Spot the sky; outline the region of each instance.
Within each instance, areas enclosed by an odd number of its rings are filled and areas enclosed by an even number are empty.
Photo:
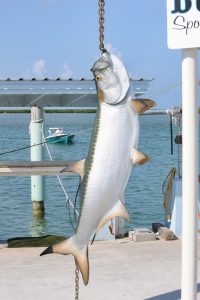
[[[68,78],[79,79],[83,77],[89,79],[93,78],[90,69],[100,54],[99,47],[98,14],[98,0],[0,0],[0,79],[10,78],[15,79],[22,77],[28,79],[33,77],[40,78]],[[150,97],[158,103],[157,109],[170,108],[174,105],[181,105],[181,70],[182,50],[170,50],[167,45],[167,35],[166,0],[105,0],[105,39],[104,44],[109,51],[120,56],[132,78],[154,79],[150,84],[150,92],[144,97]]]

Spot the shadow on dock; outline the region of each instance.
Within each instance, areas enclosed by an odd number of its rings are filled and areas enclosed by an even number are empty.
[[[153,297],[149,298],[145,298],[145,300],[180,300],[181,298],[181,291],[180,289],[175,291],[174,291],[160,295]],[[198,283],[197,288],[197,292],[200,292],[200,283]]]

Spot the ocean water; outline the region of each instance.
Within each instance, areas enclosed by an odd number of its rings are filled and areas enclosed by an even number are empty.
[[[146,227],[151,228],[152,222],[164,222],[164,216],[162,186],[164,180],[172,166],[177,167],[177,145],[174,145],[174,155],[172,156],[170,152],[170,140],[169,117],[166,115],[145,115],[140,117],[140,137],[138,149],[151,157],[151,161],[142,166],[134,166],[126,189],[125,198],[125,204],[132,220],[131,224],[126,223],[127,231],[136,227]],[[74,222],[72,210],[70,222],[69,210],[66,205],[66,198],[56,176],[46,176],[45,219],[34,219],[32,215],[32,209],[30,183],[30,177],[0,177],[0,240],[20,236],[38,236],[50,234],[69,236],[73,231],[71,222]],[[14,113],[0,114],[0,125],[1,129],[0,140],[0,161],[30,160],[30,149],[26,149],[8,154],[1,155],[1,153],[28,146],[30,142],[29,139],[29,132],[30,114]],[[45,115],[45,134],[48,135],[48,127],[63,127],[65,131],[76,133],[91,128],[93,125],[95,114],[80,114],[50,113]],[[89,130],[76,135],[74,143],[70,145],[64,145],[60,144],[48,145],[49,149],[54,160],[80,160],[87,156],[91,134]],[[61,179],[65,189],[71,201],[74,201],[79,183],[78,176],[62,176]],[[45,159],[49,159],[47,152],[45,148]],[[174,136],[176,132],[176,128],[174,128]]]

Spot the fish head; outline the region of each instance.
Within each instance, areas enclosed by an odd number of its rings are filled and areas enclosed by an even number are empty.
[[[129,77],[125,68],[123,64],[119,58],[114,55],[109,53],[107,51],[101,54],[103,55],[96,61],[91,70],[93,72],[96,85],[98,98],[100,102],[106,103],[110,105],[115,105],[123,101],[129,89],[130,85]]]

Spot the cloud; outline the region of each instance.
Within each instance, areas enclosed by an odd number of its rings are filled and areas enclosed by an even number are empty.
[[[69,62],[67,61],[64,62],[59,68],[58,72],[55,71],[55,67],[53,73],[50,69],[48,62],[44,59],[39,59],[34,62],[33,61],[32,68],[30,69],[26,69],[22,71],[20,76],[17,77],[30,78],[35,77],[38,79],[44,79],[44,77],[52,78],[56,78],[59,77],[63,79],[70,79],[68,78],[72,77],[72,72],[69,66]],[[46,66],[48,65],[48,71],[46,67]]]
[[[122,54],[114,47],[109,43],[110,44],[105,45],[105,49],[109,50],[107,51],[110,52],[112,54],[116,55],[117,57],[122,58]]]
[[[46,63],[45,60],[41,59],[36,61],[35,61],[33,65],[33,71],[34,75],[36,75],[38,77],[44,76],[45,68]]]
[[[72,76],[72,72],[69,66],[69,62],[66,61],[63,65],[63,69],[64,69],[63,73],[61,74],[61,78],[64,79],[68,79]]]

